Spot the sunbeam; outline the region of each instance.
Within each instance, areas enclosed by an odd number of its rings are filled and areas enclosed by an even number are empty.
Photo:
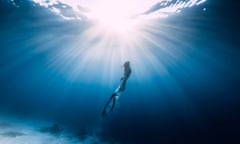
[[[47,8],[55,14],[60,16],[64,20],[71,20],[75,23],[79,23],[79,29],[76,24],[70,29],[75,29],[76,32],[70,37],[60,36],[58,38],[68,42],[50,54],[50,66],[57,67],[69,74],[71,78],[76,79],[80,76],[84,79],[85,72],[89,73],[97,71],[100,65],[105,68],[101,72],[105,75],[109,75],[113,77],[120,64],[127,60],[131,61],[134,69],[138,69],[140,71],[135,74],[142,78],[148,76],[146,65],[141,64],[148,62],[151,67],[161,74],[167,74],[165,60],[168,60],[169,64],[183,54],[181,49],[176,49],[175,44],[188,45],[181,41],[181,36],[185,34],[181,32],[181,28],[178,28],[170,23],[166,22],[166,18],[172,15],[177,14],[184,9],[199,5],[207,1],[205,0],[153,0],[149,1],[143,0],[134,0],[130,1],[124,0],[109,0],[99,1],[93,0],[89,1],[61,0],[33,0],[34,3]],[[68,31],[67,29],[62,31]]]

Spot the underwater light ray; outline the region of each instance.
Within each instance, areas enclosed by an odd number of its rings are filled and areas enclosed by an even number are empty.
[[[83,28],[79,28],[75,26],[71,29],[82,29],[77,33],[71,35],[68,40],[60,50],[52,52],[50,63],[51,67],[57,66],[61,71],[70,75],[71,79],[76,79],[80,76],[83,76],[85,72],[91,73],[91,71],[95,71],[101,67],[97,64],[103,65],[108,64],[111,60],[111,68],[105,65],[102,71],[109,71],[104,74],[114,76],[115,71],[111,71],[114,67],[114,69],[126,60],[132,61],[132,63],[136,62],[137,69],[141,69],[147,73],[148,70],[144,68],[143,63],[148,63],[159,73],[167,73],[165,66],[167,62],[171,63],[183,55],[184,49],[175,47],[176,43],[189,47],[188,42],[184,42],[180,36],[184,36],[184,32],[187,28],[182,29],[166,21],[159,21],[174,14],[175,14],[184,9],[199,5],[207,1],[205,0],[154,0],[148,1],[144,0],[127,2],[126,0],[120,1],[109,1],[111,0],[97,1],[93,0],[86,2],[87,1],[65,0],[33,0],[33,2],[47,8],[57,15],[63,17],[63,20],[79,20],[79,25],[86,24],[87,26]],[[122,30],[121,25],[125,27]]]

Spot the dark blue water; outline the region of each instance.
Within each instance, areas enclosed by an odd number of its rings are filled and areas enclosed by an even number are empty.
[[[153,30],[147,31],[161,42],[166,42],[166,46],[173,47],[169,53],[160,49],[156,45],[149,43],[149,58],[144,51],[139,51],[136,55],[132,54],[130,59],[133,71],[127,83],[126,90],[121,96],[116,109],[111,114],[104,118],[100,116],[106,101],[118,85],[122,72],[121,61],[117,58],[111,63],[112,58],[108,60],[104,54],[101,61],[88,55],[86,45],[79,53],[78,57],[67,60],[57,55],[62,49],[66,49],[72,44],[79,44],[79,48],[84,41],[83,37],[78,39],[79,34],[92,25],[88,22],[70,21],[61,21],[59,17],[51,13],[46,9],[39,6],[33,7],[30,1],[15,1],[21,7],[17,7],[6,1],[1,0],[0,7],[0,89],[0,114],[18,117],[49,120],[68,127],[82,137],[89,135],[96,134],[102,139],[111,143],[167,143],[239,143],[239,120],[240,80],[239,17],[235,3],[209,0],[204,6],[208,11],[201,11],[201,6],[185,10],[180,14],[171,16],[167,19],[156,21],[156,25],[164,24],[173,26],[166,30],[170,36],[165,36]],[[92,39],[92,43],[96,43],[100,38]],[[134,58],[141,59],[140,63]],[[154,62],[150,57],[154,57]]]

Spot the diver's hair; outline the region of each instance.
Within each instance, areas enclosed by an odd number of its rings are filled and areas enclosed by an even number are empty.
[[[127,62],[124,62],[123,66],[126,67],[124,66],[130,65],[130,61],[125,61]]]

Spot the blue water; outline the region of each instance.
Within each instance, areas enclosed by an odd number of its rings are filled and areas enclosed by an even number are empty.
[[[166,19],[154,21],[154,29],[146,27],[142,30],[152,37],[157,44],[147,41],[143,41],[148,49],[142,48],[125,50],[126,56],[122,57],[117,46],[108,43],[106,48],[96,52],[92,47],[102,39],[98,36],[86,40],[90,43],[85,44],[85,39],[79,35],[92,25],[87,21],[65,21],[45,8],[38,5],[34,6],[30,1],[15,1],[20,7],[13,6],[11,2],[0,0],[0,6],[0,35],[0,114],[28,119],[38,119],[56,122],[69,128],[80,137],[95,134],[101,139],[110,143],[130,143],[210,143],[239,141],[237,132],[239,128],[239,87],[240,83],[239,66],[240,59],[238,17],[235,4],[229,2],[209,1],[205,4],[185,10]],[[101,113],[105,103],[119,83],[122,75],[122,65],[125,60],[130,60],[132,68],[132,74],[127,82],[126,89],[121,95],[116,108],[113,112],[103,119]],[[157,30],[163,27],[164,31]],[[208,9],[203,12],[203,8]]]

